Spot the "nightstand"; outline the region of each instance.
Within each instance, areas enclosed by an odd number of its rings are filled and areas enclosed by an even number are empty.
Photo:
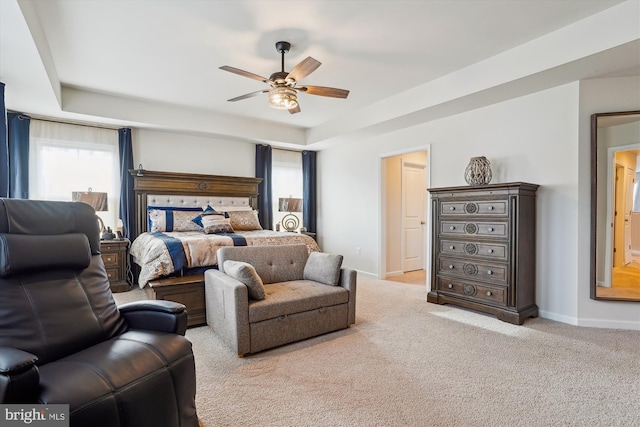
[[[312,237],[314,240],[318,240],[316,238],[316,233],[314,232],[300,231],[300,234],[303,234]]]
[[[127,255],[127,249],[130,243],[127,238],[122,240],[101,240],[100,245],[100,251],[110,284],[111,291],[114,293],[128,291],[130,287],[126,279]]]

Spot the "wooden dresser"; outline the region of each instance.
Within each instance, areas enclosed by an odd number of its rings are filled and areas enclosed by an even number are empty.
[[[130,243],[127,238],[122,240],[101,240],[100,245],[100,251],[110,284],[112,293],[127,291],[131,288],[126,279],[127,257],[127,249]]]
[[[536,193],[538,184],[512,183],[430,189],[432,208],[432,231],[433,241],[431,269],[431,289],[426,300],[440,304],[450,303],[492,314],[504,321],[521,325],[527,317],[537,317],[538,309],[535,298]]]

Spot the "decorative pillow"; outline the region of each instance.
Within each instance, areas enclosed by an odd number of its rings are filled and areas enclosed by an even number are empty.
[[[252,265],[244,262],[228,260],[224,262],[223,267],[226,274],[238,280],[246,285],[248,289],[248,294],[250,298],[257,300],[263,300],[265,297],[265,292],[263,282]]]
[[[228,214],[232,227],[236,230],[250,231],[255,230],[263,230],[258,220],[257,211],[229,211]]]
[[[203,229],[205,233],[209,234],[230,233],[234,233],[234,230],[230,223],[229,217],[227,218],[222,214],[216,213],[214,214],[203,214],[202,219]]]
[[[182,211],[195,212],[194,215],[196,215],[204,210],[199,207],[183,207],[177,206],[173,207],[163,206],[147,206],[147,210],[148,230],[151,230],[152,226],[151,217],[150,219],[149,214],[152,210],[171,211]]]
[[[163,210],[154,209],[149,211],[148,213],[151,224],[149,230],[150,232],[193,231],[201,231],[200,227],[192,221],[197,212],[191,211]]]
[[[311,252],[309,256],[303,272],[303,279],[316,281],[328,285],[338,285],[339,281],[341,265],[343,260],[343,256],[319,252]]]
[[[208,206],[202,211],[202,213],[193,218],[192,221],[196,224],[202,229],[203,227],[202,219],[202,215],[205,215],[211,213],[217,213],[210,205],[206,205]]]

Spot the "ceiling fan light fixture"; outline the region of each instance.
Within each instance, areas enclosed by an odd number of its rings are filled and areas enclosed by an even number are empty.
[[[297,95],[297,91],[285,86],[275,87],[269,91],[269,107],[280,110],[289,110],[298,107]]]

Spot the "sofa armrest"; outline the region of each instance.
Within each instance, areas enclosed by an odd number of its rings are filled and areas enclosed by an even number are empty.
[[[205,291],[207,323],[223,340],[231,348],[240,356],[250,352],[249,304],[248,289],[243,283],[217,270],[210,269],[205,272]]]
[[[38,357],[33,354],[13,348],[7,347],[0,347],[0,402],[4,404],[9,403],[26,403],[35,402],[39,391],[39,373],[36,364]]]
[[[137,301],[120,305],[118,309],[132,329],[142,329],[179,334],[184,336],[187,328],[187,313],[184,305],[176,302],[161,300],[145,300],[143,301]]]
[[[356,299],[357,277],[357,273],[355,270],[348,268],[341,268],[341,271],[339,281],[339,286],[343,287],[349,291],[348,314],[348,325],[354,324],[355,322]]]

